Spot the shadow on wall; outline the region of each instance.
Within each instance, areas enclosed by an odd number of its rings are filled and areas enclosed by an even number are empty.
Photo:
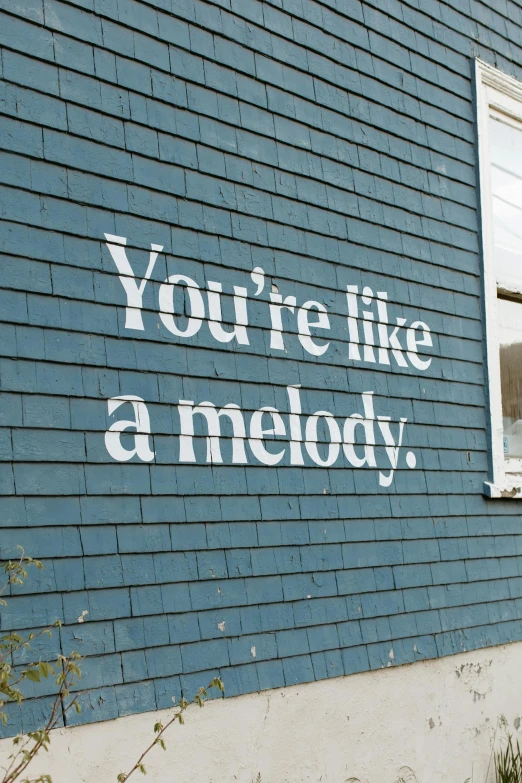
[[[398,772],[398,777],[392,783],[420,783],[412,769],[408,767],[402,767]],[[370,783],[366,779],[362,779],[355,777],[350,777],[344,783]],[[258,773],[254,783],[263,783],[261,773]]]
[[[418,779],[412,769],[408,767],[402,767],[398,772],[398,777],[392,783],[418,783]],[[347,779],[346,783],[369,783],[366,779],[362,780],[356,777],[352,777]]]

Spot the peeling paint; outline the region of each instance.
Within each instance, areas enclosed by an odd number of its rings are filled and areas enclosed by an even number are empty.
[[[522,495],[522,487],[514,487],[508,490],[501,490],[500,493],[500,497],[503,498],[511,498],[516,497]]]

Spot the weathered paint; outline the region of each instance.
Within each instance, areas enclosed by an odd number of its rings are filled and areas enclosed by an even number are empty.
[[[518,738],[522,730],[522,710],[518,688],[522,643],[508,645],[385,670],[267,691],[262,693],[208,702],[202,711],[195,706],[186,716],[186,725],[172,727],[168,736],[166,753],[159,749],[147,759],[148,778],[157,783],[170,783],[174,778],[198,783],[414,783],[462,783],[469,778],[480,783],[494,783],[487,774],[492,746],[499,748],[505,733],[497,727],[500,715],[505,717],[510,731]],[[150,741],[155,719],[166,720],[170,711],[134,715],[103,723],[55,731],[49,756],[40,758],[38,770],[52,773],[55,783],[96,783],[115,780],[117,773],[128,770]],[[10,746],[7,740],[0,743],[0,762]]]
[[[0,556],[14,555],[18,544],[47,564],[2,610],[0,630],[40,627],[61,617],[66,626],[38,652],[45,657],[75,649],[85,655],[83,713],[67,720],[91,722],[165,707],[174,691],[189,694],[219,672],[230,696],[334,677],[339,687],[339,677],[522,639],[522,540],[519,505],[511,498],[487,499],[482,493],[488,466],[472,62],[474,55],[522,79],[519,6],[508,1],[494,11],[475,0],[459,3],[374,2],[138,0],[32,1],[2,5],[1,192],[2,293],[0,491]],[[14,710],[9,731],[34,728],[47,701],[35,688],[23,722]],[[187,285],[187,319],[174,315],[173,283]]]

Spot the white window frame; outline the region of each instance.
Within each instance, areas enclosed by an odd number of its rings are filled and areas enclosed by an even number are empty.
[[[489,145],[489,117],[502,115],[502,121],[522,129],[522,82],[479,60],[475,60],[475,71],[480,192],[482,232],[483,277],[487,367],[486,372],[488,383],[489,442],[491,455],[491,480],[484,483],[484,492],[488,497],[522,499],[522,460],[510,459],[509,464],[510,470],[506,471],[506,463],[503,446],[503,428],[499,345],[496,313],[497,291],[522,297],[522,291],[497,285],[494,264],[494,250],[491,169]]]

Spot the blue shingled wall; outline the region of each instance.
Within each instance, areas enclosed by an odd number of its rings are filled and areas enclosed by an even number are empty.
[[[373,669],[396,664],[522,639],[522,542],[519,505],[482,497],[488,467],[471,57],[478,56],[522,80],[522,8],[511,0],[442,2],[434,0],[215,0],[0,0],[1,87],[0,110],[1,309],[0,556],[9,557],[19,544],[46,564],[2,609],[0,630],[37,628],[63,617],[61,633],[39,644],[42,657],[75,649],[84,655],[84,712],[68,721],[100,720],[170,705],[172,694],[188,694],[220,672],[230,695]],[[427,321],[433,329],[433,361],[427,373],[348,362],[346,331],[325,357],[310,357],[291,336],[283,359],[268,349],[266,307],[254,312],[251,346],[225,345],[219,349],[203,330],[188,344],[158,328],[157,292],[168,271],[242,284],[256,265],[297,298],[327,300],[345,330],[340,291],[349,283],[384,290],[408,318]],[[179,465],[168,442],[178,432],[174,406],[180,398],[240,403],[245,411],[281,402],[285,385],[300,382],[307,414],[319,408],[354,410],[356,395],[373,388],[380,413],[408,417],[407,438],[417,457],[417,468],[399,468],[392,488],[380,489],[373,471],[341,467]],[[108,397],[136,393],[150,405],[157,459],[118,465],[104,450]],[[165,246],[144,295],[144,332],[130,334],[124,327],[125,295],[102,235],[127,236],[129,251],[144,270],[151,242]],[[23,728],[31,728],[48,704],[43,691],[35,688]],[[19,713],[13,712],[10,732],[21,728]]]

